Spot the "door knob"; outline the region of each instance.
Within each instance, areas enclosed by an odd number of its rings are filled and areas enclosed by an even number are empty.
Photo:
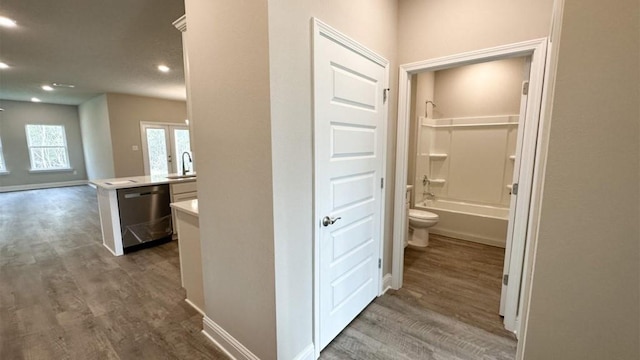
[[[322,225],[326,227],[333,224],[338,220],[342,218],[340,217],[334,218],[328,217],[330,216],[325,216],[322,220]]]

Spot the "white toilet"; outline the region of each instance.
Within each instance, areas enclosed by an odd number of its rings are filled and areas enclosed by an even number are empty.
[[[409,222],[409,227],[412,231],[410,240],[409,241],[409,245],[416,247],[424,247],[428,246],[429,238],[429,233],[428,229],[438,223],[439,217],[437,214],[422,210],[414,209],[410,209],[408,214]]]

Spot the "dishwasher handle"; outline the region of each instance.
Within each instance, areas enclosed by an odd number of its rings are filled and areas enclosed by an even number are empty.
[[[145,196],[149,196],[157,194],[161,194],[165,192],[163,191],[146,191],[148,192],[143,192],[129,193],[125,194],[124,197],[126,199],[136,198]]]

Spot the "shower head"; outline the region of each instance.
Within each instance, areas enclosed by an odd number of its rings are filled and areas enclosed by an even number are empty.
[[[432,108],[436,108],[436,104],[432,101],[431,100],[427,100],[425,103],[425,117],[428,118],[428,105],[430,104],[434,107]]]

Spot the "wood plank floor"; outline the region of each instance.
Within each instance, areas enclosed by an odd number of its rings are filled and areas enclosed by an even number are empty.
[[[505,249],[431,234],[429,246],[424,250],[407,248],[405,252],[405,262],[404,285],[399,295],[414,298],[425,307],[445,315],[454,317],[466,323],[507,338],[514,338],[513,334],[504,329],[503,320],[499,315],[501,284]]]
[[[177,243],[173,242],[115,258],[102,245],[95,190],[86,186],[0,194],[0,359],[227,359],[201,333],[201,316],[183,301],[185,294],[180,285],[179,262]],[[502,331],[493,311],[498,300],[501,268],[499,254],[478,255],[474,245],[433,237],[429,249],[423,252],[407,249],[405,264],[405,287],[377,299],[322,352],[321,359],[454,359],[513,359],[516,342]],[[497,282],[498,288],[485,297],[488,286]],[[484,266],[488,260],[499,271]],[[454,288],[464,283],[460,291]]]
[[[391,291],[372,302],[321,354],[322,360],[345,359],[378,359],[382,360],[403,359],[452,359],[461,360],[484,359],[514,359],[517,344],[514,335],[503,329],[502,318],[498,315],[500,297],[502,268],[504,249],[433,235],[426,250],[405,249],[404,285],[399,291]]]
[[[180,285],[179,261],[177,243],[173,242],[116,258],[102,246],[95,190],[86,186],[0,194],[0,359],[228,359],[201,334],[201,316],[183,301],[185,294]]]

